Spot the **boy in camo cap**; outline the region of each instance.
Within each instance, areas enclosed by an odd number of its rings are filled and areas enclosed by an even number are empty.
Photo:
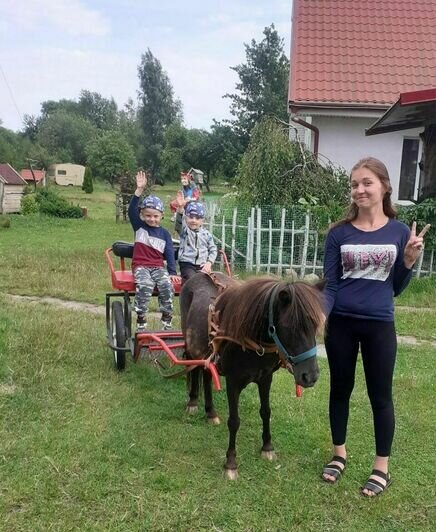
[[[217,247],[210,232],[203,227],[205,215],[204,205],[198,201],[186,202],[180,192],[177,196],[178,206],[176,215],[175,228],[176,232],[180,235],[180,244],[178,258],[182,279],[182,284],[199,271],[210,273],[217,256]]]
[[[137,332],[142,332],[147,328],[146,317],[150,300],[156,285],[158,289],[158,296],[159,308],[162,314],[162,326],[164,330],[172,329],[173,305],[173,287],[172,282],[173,278],[178,279],[176,269],[174,251],[171,235],[166,229],[160,226],[164,210],[162,201],[157,196],[148,196],[139,201],[147,182],[146,172],[140,171],[136,176],[137,187],[129,205],[128,215],[135,234],[135,239],[132,263],[132,268],[136,284],[135,307],[137,314]],[[168,268],[164,269],[164,259]]]

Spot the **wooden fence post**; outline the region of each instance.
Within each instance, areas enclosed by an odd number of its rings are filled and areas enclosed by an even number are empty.
[[[116,223],[118,223],[120,219],[120,202],[121,196],[120,194],[116,194],[115,197],[115,207],[116,213],[115,211],[116,219]]]
[[[268,256],[267,273],[270,273],[271,268],[272,248],[272,235],[273,237],[272,228],[272,220],[270,219],[268,220],[269,228],[269,233],[268,252]]]
[[[221,236],[221,248],[224,253],[225,253],[225,245],[226,245],[225,241],[226,237],[225,220],[225,216],[224,214],[222,219]]]
[[[416,272],[416,278],[420,278],[422,266],[424,256],[424,252],[423,250],[420,256],[419,255],[418,262]]]
[[[260,273],[261,255],[261,208],[257,207],[257,220],[256,241],[256,273]]]
[[[304,238],[302,256],[300,274],[300,278],[303,278],[305,274],[308,246],[309,234],[310,218],[308,213],[306,213],[305,220],[304,234]]]
[[[316,265],[318,250],[318,231],[316,231],[315,234],[314,250],[313,263],[313,267],[312,271],[315,275],[316,271]]]
[[[232,270],[234,269],[235,257],[236,234],[237,210],[237,207],[235,207],[233,211],[232,225],[231,238],[231,257],[230,262]]]
[[[282,208],[281,215],[280,237],[279,247],[278,262],[278,272],[277,270],[278,275],[282,275],[282,269],[283,251],[284,235],[285,225],[286,209]]]
[[[246,255],[246,270],[250,272],[250,250],[251,242],[250,244],[251,236],[251,217],[248,217],[247,222],[247,234]]]

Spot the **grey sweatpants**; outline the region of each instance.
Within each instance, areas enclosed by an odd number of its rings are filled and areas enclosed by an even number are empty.
[[[133,272],[136,286],[135,303],[135,312],[145,314],[148,312],[149,302],[156,285],[158,289],[158,295],[159,309],[166,318],[171,318],[173,314],[173,287],[166,268],[137,266]]]

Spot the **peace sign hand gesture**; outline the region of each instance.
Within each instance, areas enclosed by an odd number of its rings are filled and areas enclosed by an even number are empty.
[[[411,229],[411,232],[409,240],[406,245],[404,251],[404,263],[407,269],[411,269],[416,261],[420,255],[424,247],[424,237],[426,233],[427,233],[431,226],[430,224],[426,224],[420,233],[416,236],[416,222],[413,222]]]

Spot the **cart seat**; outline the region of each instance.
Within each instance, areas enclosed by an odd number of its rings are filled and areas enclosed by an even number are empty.
[[[125,242],[115,242],[106,254],[107,259],[111,270],[112,287],[116,290],[135,292],[135,285],[133,273],[130,269],[126,269],[125,262],[126,258],[131,259],[133,256],[133,244]],[[111,259],[110,252],[119,257],[120,261],[121,270],[115,270]],[[174,295],[179,295],[181,290],[181,280],[178,282],[172,282],[174,291]],[[175,249],[176,261],[177,259],[178,247],[179,243],[178,241],[173,241]],[[158,291],[156,287],[153,293],[154,296],[158,295]]]
[[[135,286],[134,277],[132,272],[128,270],[121,270],[117,271],[114,271],[112,275],[112,287],[116,290],[126,291],[131,292],[135,292]],[[174,291],[174,295],[179,296],[181,289],[181,281],[177,282],[172,281]],[[153,296],[157,296],[159,291],[155,288],[153,292]]]

